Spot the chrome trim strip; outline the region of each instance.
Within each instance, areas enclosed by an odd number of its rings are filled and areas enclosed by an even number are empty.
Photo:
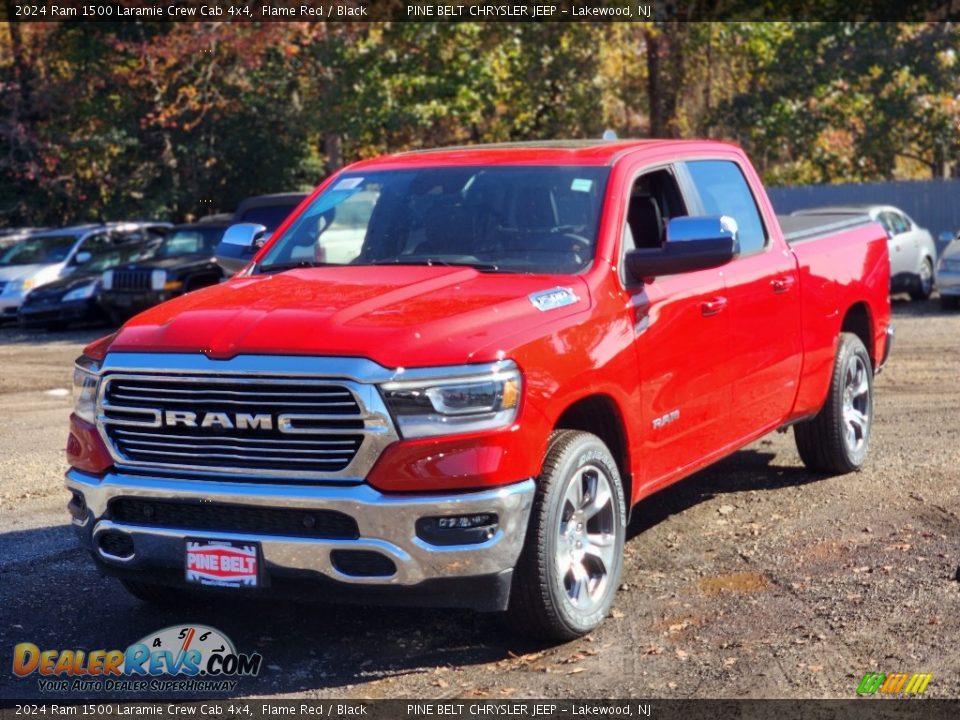
[[[70,469],[66,477],[66,486],[84,496],[89,521],[74,528],[87,547],[96,551],[95,536],[110,529],[130,533],[135,549],[133,558],[115,559],[101,555],[101,561],[142,568],[147,573],[151,567],[183,567],[185,538],[192,537],[260,543],[266,568],[315,571],[347,584],[412,585],[432,578],[488,575],[514,567],[523,545],[536,485],[532,479],[477,492],[417,495],[386,495],[367,485],[344,487],[264,484],[230,481],[215,483],[111,472],[101,477]],[[275,508],[328,509],[351,515],[357,522],[361,538],[354,540],[336,540],[131,525],[116,522],[104,517],[111,499],[120,497],[166,500],[185,500]],[[434,546],[416,537],[415,524],[422,516],[497,513],[500,528],[490,540],[474,545]],[[397,574],[387,577],[356,577],[344,575],[335,569],[330,560],[331,549],[369,549],[388,555],[397,565]]]

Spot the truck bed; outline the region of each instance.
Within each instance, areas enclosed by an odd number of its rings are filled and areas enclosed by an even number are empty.
[[[873,222],[867,214],[836,213],[835,214],[799,215],[777,215],[785,239],[789,244],[793,244],[805,242],[861,226]]]

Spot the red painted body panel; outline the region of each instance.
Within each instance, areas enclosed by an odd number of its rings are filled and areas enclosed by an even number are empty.
[[[202,352],[217,359],[243,354],[337,355],[366,357],[388,367],[425,367],[513,358],[524,375],[524,400],[517,423],[511,428],[467,436],[396,442],[383,453],[367,479],[374,487],[393,492],[467,489],[509,483],[538,474],[551,430],[565,410],[583,397],[601,396],[622,423],[633,501],[716,460],[773,429],[816,412],[825,399],[838,334],[848,309],[861,303],[870,315],[875,363],[882,359],[890,311],[888,296],[889,268],[885,236],[879,225],[868,225],[788,248],[764,190],[743,152],[730,145],[704,141],[648,141],[600,144],[584,148],[488,148],[407,154],[361,162],[349,171],[455,164],[611,164],[594,264],[578,276],[484,274],[470,269],[443,267],[320,267],[264,276],[243,277],[172,300],[132,319],[110,342],[109,352]],[[739,164],[751,186],[770,236],[766,249],[718,269],[656,279],[645,285],[625,287],[616,268],[630,185],[637,172],[682,159],[729,159]],[[577,303],[543,313],[531,305],[528,295],[557,286],[573,288]],[[103,459],[98,448],[86,437],[87,449],[70,458],[89,467]],[[724,299],[721,313],[705,313],[702,304]],[[654,429],[653,421],[681,409],[678,417]],[[90,430],[74,420],[78,436]],[[104,342],[89,351],[100,355]]]

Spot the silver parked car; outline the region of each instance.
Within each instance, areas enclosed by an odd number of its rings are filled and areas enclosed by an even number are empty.
[[[851,204],[840,206],[826,206],[795,211],[793,215],[838,214],[865,214],[882,225],[887,232],[891,269],[891,293],[908,292],[913,300],[927,300],[934,289],[937,252],[934,238],[928,230],[920,227],[902,210],[890,205]]]
[[[960,307],[960,233],[957,233],[942,251],[937,267],[937,281],[940,292],[941,304],[943,308],[952,310]]]
[[[168,223],[146,222],[124,222],[116,223],[83,225],[35,233],[0,252],[0,319],[14,319],[26,295],[35,288],[69,275],[92,259],[96,251],[102,246],[142,240],[151,235],[161,236],[172,226]]]

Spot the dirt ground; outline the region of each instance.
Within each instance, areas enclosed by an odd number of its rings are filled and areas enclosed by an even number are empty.
[[[82,345],[104,330],[43,334],[0,329],[0,699],[37,697],[36,680],[18,680],[9,673],[13,644],[29,640],[44,648],[123,648],[152,631],[183,622],[207,623],[225,632],[242,652],[260,651],[267,665],[257,678],[241,681],[238,694],[322,698],[581,698],[585,697],[768,698],[851,698],[865,671],[933,673],[926,696],[960,698],[959,612],[960,514],[960,313],[942,313],[936,303],[894,303],[897,338],[890,364],[876,382],[876,421],[869,464],[861,473],[828,479],[804,471],[789,433],[769,436],[721,463],[646,500],[635,509],[622,584],[612,615],[600,629],[585,639],[554,647],[539,646],[505,632],[496,617],[453,611],[361,608],[314,604],[233,602],[227,606],[161,612],[128,597],[115,581],[99,577],[68,526],[62,480],[71,366]]]

